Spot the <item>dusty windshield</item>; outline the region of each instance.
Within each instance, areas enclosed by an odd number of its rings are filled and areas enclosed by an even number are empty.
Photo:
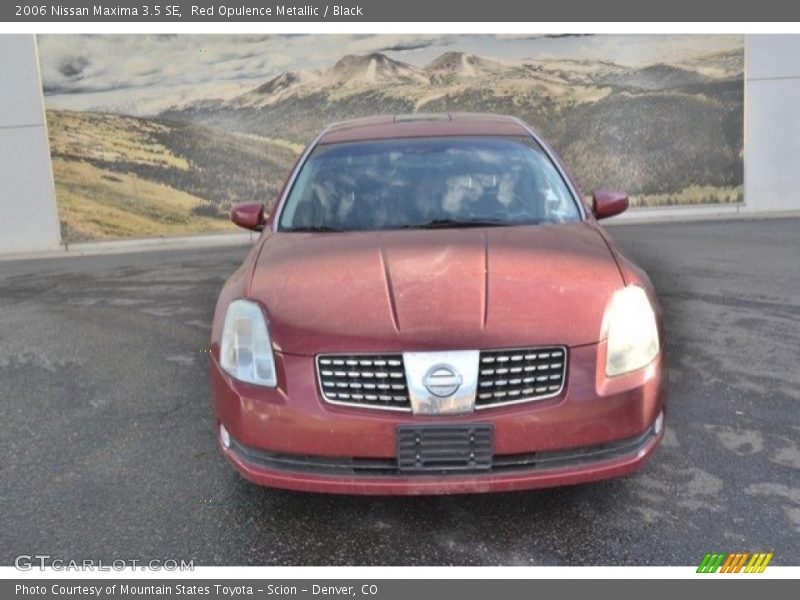
[[[309,156],[296,179],[280,216],[279,229],[285,231],[347,231],[447,227],[492,226],[568,222],[580,219],[580,214],[572,195],[548,156],[531,138],[503,137],[452,137],[448,138],[417,138],[370,141],[319,146]]]

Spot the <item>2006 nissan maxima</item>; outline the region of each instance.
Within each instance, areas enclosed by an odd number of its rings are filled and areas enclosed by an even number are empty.
[[[213,322],[210,373],[217,440],[226,459],[249,481],[268,486],[312,491],[373,494],[427,494],[502,491],[580,483],[628,474],[643,465],[661,439],[667,390],[663,327],[655,294],[646,274],[621,252],[596,221],[623,211],[629,203],[625,194],[598,191],[587,204],[551,149],[523,121],[501,116],[444,114],[379,117],[339,123],[324,130],[301,156],[268,216],[260,203],[237,204],[232,213],[233,222],[262,233],[247,258],[221,290]]]

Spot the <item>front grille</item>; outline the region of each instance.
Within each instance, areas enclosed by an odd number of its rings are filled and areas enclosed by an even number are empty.
[[[559,394],[563,388],[566,370],[567,351],[564,347],[539,348],[481,351],[476,402],[476,408],[481,408],[546,398]]]
[[[405,376],[402,354],[370,355],[338,355],[321,355],[317,357],[317,373],[321,392],[325,400],[334,403],[386,409],[410,410],[410,401]]]

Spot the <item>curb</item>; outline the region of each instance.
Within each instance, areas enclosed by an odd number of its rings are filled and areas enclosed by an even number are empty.
[[[242,246],[251,244],[257,239],[259,234],[251,233],[236,233],[170,238],[148,238],[76,243],[59,249],[43,251],[0,255],[0,261],[29,260],[55,258],[64,258],[105,255],[188,249],[207,249],[220,247]]]

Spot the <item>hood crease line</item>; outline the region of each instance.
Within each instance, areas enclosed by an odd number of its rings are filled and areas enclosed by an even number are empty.
[[[384,276],[384,280],[393,324],[395,331],[399,332],[400,330],[399,322],[391,277],[387,260],[385,254],[385,249],[383,245],[381,245],[379,251],[379,255]]]
[[[488,318],[489,288],[489,247],[488,232],[484,231],[483,233],[484,241],[484,285],[482,301],[483,307],[482,322],[481,329],[485,330]]]

